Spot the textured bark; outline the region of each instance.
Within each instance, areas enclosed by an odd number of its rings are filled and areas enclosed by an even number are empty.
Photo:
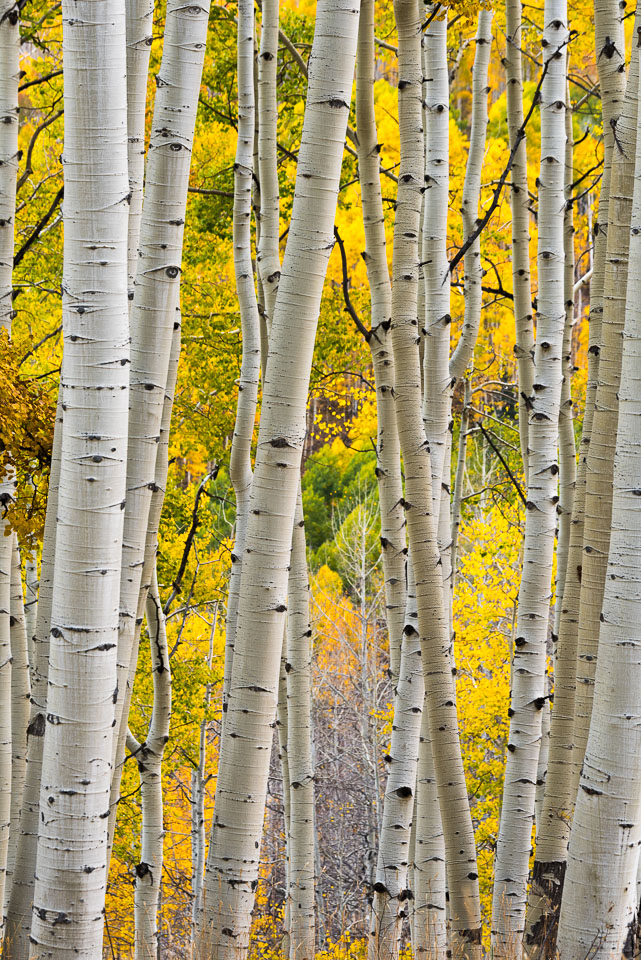
[[[135,921],[135,960],[156,960],[158,953],[158,938],[157,915],[162,875],[164,827],[163,814],[162,767],[164,747],[168,739],[171,711],[171,675],[164,615],[159,595],[156,570],[154,570],[146,604],[146,615],[150,646],[153,681],[153,710],[145,742],[134,745],[140,778],[142,814],[141,859],[135,868],[136,877],[134,899]]]
[[[525,920],[527,882],[541,733],[541,717],[546,695],[546,655],[556,520],[558,466],[557,449],[562,381],[562,359],[565,318],[564,279],[564,234],[566,47],[568,36],[565,0],[547,0],[544,12],[543,56],[547,69],[541,89],[541,159],[539,183],[538,290],[537,330],[534,359],[535,375],[529,431],[529,459],[523,568],[517,610],[517,627],[513,660],[509,739],[500,825],[496,852],[492,912],[492,942],[495,959],[521,957]]]
[[[269,328],[273,315],[281,269],[279,250],[279,188],[277,168],[277,132],[278,110],[277,83],[279,20],[279,0],[263,0],[260,48],[258,63],[258,118],[259,134],[257,146],[258,156],[258,173],[260,185],[260,235],[257,247],[257,261],[264,299],[266,320]]]
[[[401,651],[400,671],[395,693],[391,741],[387,757],[388,775],[385,791],[371,919],[369,953],[371,960],[394,960],[398,957],[403,919],[408,916],[410,906],[408,879],[411,832],[415,801],[420,727],[424,696],[423,666],[421,660],[421,647],[417,624],[415,593],[411,563],[408,568],[409,578],[408,599]]]
[[[463,407],[461,415],[454,492],[452,503],[451,530],[451,571],[452,595],[456,586],[458,549],[458,538],[460,525],[461,509],[464,493],[465,470],[467,445],[470,417],[470,408],[472,397],[470,380],[466,379],[464,385]]]
[[[487,102],[488,94],[488,71],[492,40],[492,10],[479,9],[472,83],[472,114],[469,147],[463,188],[462,203],[463,235],[466,242],[476,227],[479,210],[482,168],[485,151],[488,116]],[[459,340],[449,363],[450,377],[458,380],[463,376],[472,359],[481,319],[483,270],[481,260],[481,242],[479,236],[471,245],[464,255],[464,321]],[[445,474],[445,483],[450,478]]]
[[[205,50],[209,7],[209,0],[187,7],[176,0],[170,0],[167,9],[163,56],[159,72],[146,171],[138,266],[131,315],[131,348],[129,438],[127,461],[127,490],[122,568],[118,652],[118,691],[115,714],[117,735],[114,742],[114,780],[111,799],[110,837],[113,832],[127,726],[126,704],[134,678],[138,611],[150,509],[154,492],[156,459],[176,313],[178,308],[184,224],[192,145]]]
[[[421,382],[418,346],[417,301],[419,260],[418,249],[423,173],[422,86],[419,13],[415,0],[396,0],[395,13],[399,38],[399,121],[401,154],[394,234],[392,305],[392,334],[396,373],[395,394],[396,416],[405,471],[405,507],[411,558],[415,576],[418,619],[429,721],[440,810],[443,824],[450,902],[452,954],[474,960],[481,954],[480,904],[473,832],[460,748],[448,624],[435,521],[431,481],[433,467],[421,417]],[[444,40],[444,24],[437,29]]]
[[[379,149],[374,109],[374,0],[362,0],[360,16],[356,73],[356,117],[358,136],[358,153],[365,239],[365,260],[371,299],[371,333],[368,339],[374,370],[377,410],[377,477],[381,523],[381,543],[391,673],[393,680],[399,676],[405,597],[406,542],[402,498],[400,451],[393,399],[394,363],[390,330],[391,306],[391,286],[387,259],[380,175]]]
[[[134,287],[138,266],[138,252],[142,214],[145,155],[145,127],[149,62],[152,40],[154,0],[125,0],[127,51],[126,57],[127,79],[127,97],[128,163],[130,194],[128,254],[128,293],[130,301],[134,299]]]
[[[506,52],[505,56],[507,115],[510,149],[515,152],[511,173],[511,185],[510,198],[512,218],[512,268],[515,328],[515,354],[517,361],[519,404],[519,431],[524,475],[527,484],[528,474],[528,437],[529,423],[528,404],[531,397],[534,377],[534,339],[529,257],[530,219],[527,167],[527,142],[525,136],[517,147],[517,142],[524,120],[521,47],[522,27],[521,0],[506,0]]]
[[[322,0],[317,9],[316,26],[292,217],[272,326],[247,532],[229,703],[219,764],[215,809],[205,890],[205,913],[200,945],[200,957],[221,960],[245,956],[248,947],[249,925],[256,883],[277,692],[293,524],[305,427],[307,390],[323,283],[333,242],[333,225],[354,68],[359,6],[342,0]]]
[[[123,2],[65,1],[63,8],[63,54],[65,66],[65,181],[63,295],[64,358],[61,384],[63,417],[45,739],[43,756],[39,831],[30,956],[34,958],[95,958],[101,954],[106,878],[106,852],[112,751],[118,629],[118,603],[126,478],[129,337],[127,290],[128,205],[125,11]]]
[[[33,896],[35,882],[41,772],[47,704],[47,686],[49,662],[49,645],[53,592],[56,527],[62,434],[62,406],[59,398],[55,425],[42,551],[36,624],[33,639],[30,716],[27,731],[27,763],[15,870],[7,912],[4,954],[6,960],[28,960]]]
[[[616,2],[600,2],[595,5],[596,50],[606,49],[609,55],[597,56],[597,63],[602,93],[604,141],[604,167],[599,205],[600,224],[595,229],[594,271],[590,284],[588,375],[585,406],[563,584],[563,595],[555,610],[555,631],[557,638],[555,656],[555,702],[550,733],[550,753],[542,813],[537,823],[537,845],[534,873],[529,895],[526,941],[534,940],[528,947],[535,957],[541,952],[541,940],[553,948],[564,873],[560,865],[566,861],[572,811],[575,803],[580,765],[574,758],[574,718],[577,674],[577,649],[586,484],[586,466],[592,430],[599,360],[610,180],[614,140],[613,133],[622,103],[625,75],[622,69],[623,38],[619,7]],[[537,923],[539,932],[549,929],[551,933],[536,936],[534,928]],[[566,302],[570,299],[566,272]],[[564,359],[564,376],[567,372],[568,359]],[[570,353],[564,344],[564,358]]]
[[[288,765],[289,785],[289,867],[288,890],[289,924],[289,960],[313,960],[315,953],[315,872],[314,849],[314,774],[312,754],[311,677],[311,632],[309,609],[309,591],[302,500],[299,494],[294,522],[288,591],[286,681],[288,725]]]
[[[10,630],[11,536],[4,536],[4,520],[0,532],[0,775],[0,902],[4,907],[7,884],[7,869],[10,835],[12,768],[12,683]],[[2,926],[4,926],[4,909],[3,911]]]
[[[451,381],[449,370],[450,348],[450,303],[449,264],[447,254],[447,232],[449,197],[449,93],[447,47],[447,18],[439,18],[431,5],[425,9],[430,23],[423,35],[423,62],[425,110],[425,150],[424,181],[425,185],[421,260],[423,264],[425,312],[423,371],[423,421],[431,458],[431,482],[435,521],[438,522],[441,499],[441,488],[449,436]]]
[[[641,596],[637,563],[641,549],[641,513],[638,506],[638,481],[641,470],[641,377],[641,175],[641,156],[637,147],[624,333],[609,557],[602,614],[590,731],[573,821],[559,932],[558,944],[562,960],[578,960],[588,955],[595,958],[620,956],[635,914],[638,847],[641,837],[641,797],[638,787],[638,770],[641,763],[640,694]],[[641,131],[637,122],[637,145],[641,143]]]
[[[261,357],[259,319],[252,264],[251,224],[255,106],[254,101],[254,13],[252,0],[240,0],[238,12],[237,67],[239,97],[238,106],[238,134],[234,172],[233,242],[236,287],[242,327],[242,358],[236,416],[230,459],[230,476],[236,500],[235,537],[227,608],[223,700],[223,712],[227,710],[232,669],[243,555],[246,535],[250,493],[252,481],[251,450],[255,420]]]
[[[639,67],[638,48],[633,44],[633,54],[622,112],[616,124],[616,145],[613,151],[608,212],[608,226],[598,376],[593,420],[586,466],[586,493],[578,635],[578,657],[574,728],[574,791],[583,761],[589,729],[598,646],[599,627],[609,547],[612,500],[613,466],[616,435],[626,289],[638,103],[637,74]]]
[[[565,251],[564,284],[565,312],[562,358],[563,381],[559,414],[559,485],[556,586],[553,639],[554,643],[554,710],[550,717],[549,698],[543,706],[542,739],[537,778],[536,811],[537,844],[532,879],[529,890],[525,940],[530,957],[555,957],[557,926],[562,894],[570,817],[573,806],[571,764],[576,676],[576,644],[567,632],[559,633],[570,539],[570,520],[572,515],[576,475],[576,457],[571,390],[572,370],[572,332],[574,321],[574,238],[572,193],[573,157],[572,112],[567,108],[566,117],[564,241]]]
[[[17,537],[14,533],[10,539],[12,547],[11,572],[10,616],[11,677],[11,720],[12,744],[10,832],[7,865],[7,885],[3,912],[5,916],[16,865],[20,820],[24,791],[27,757],[27,733],[30,711],[30,687],[29,664],[20,556]]]

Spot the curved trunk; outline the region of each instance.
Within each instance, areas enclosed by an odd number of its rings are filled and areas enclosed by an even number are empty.
[[[638,848],[641,837],[641,797],[638,787],[638,770],[641,763],[641,730],[637,722],[641,707],[641,667],[637,650],[641,642],[641,596],[638,573],[638,558],[641,551],[641,512],[638,505],[638,481],[641,470],[641,437],[639,429],[641,406],[641,151],[641,124],[637,123],[637,143],[624,334],[609,557],[602,614],[590,731],[573,821],[559,930],[558,944],[562,960],[577,960],[589,954],[593,958],[620,957],[634,923]]]
[[[545,71],[541,90],[541,162],[539,182],[538,295],[537,331],[534,357],[535,377],[529,433],[529,458],[523,569],[517,609],[517,631],[513,661],[509,738],[499,833],[497,843],[492,910],[492,946],[496,959],[520,957],[524,932],[527,883],[541,734],[542,708],[546,701],[546,652],[556,521],[558,463],[557,449],[562,380],[562,359],[565,316],[564,283],[564,234],[566,47],[568,39],[565,0],[545,0],[543,50]]]
[[[246,954],[258,867],[277,692],[293,525],[305,428],[307,393],[322,287],[333,242],[333,228],[344,140],[352,88],[358,21],[358,5],[344,0],[323,0],[318,4],[310,80],[298,165],[294,205],[272,327],[246,539],[230,695],[219,764],[215,808],[205,889],[205,906],[200,948],[202,958],[239,958]]]
[[[129,335],[127,289],[128,194],[125,15],[124,2],[111,3],[106,17],[104,5],[82,0],[63,4],[63,52],[65,68],[65,176],[63,312],[64,358],[61,382],[63,421],[57,513],[54,584],[39,832],[30,957],[95,959],[101,953],[106,880],[107,815],[112,771],[113,721],[117,682],[118,601],[126,489]]]

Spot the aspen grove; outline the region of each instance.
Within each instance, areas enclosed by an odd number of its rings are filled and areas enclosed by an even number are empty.
[[[485,0],[0,0],[0,958],[8,960],[617,960],[641,956],[641,12],[622,1]]]

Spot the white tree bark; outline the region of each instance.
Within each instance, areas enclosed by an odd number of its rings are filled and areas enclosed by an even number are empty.
[[[387,260],[383,206],[381,193],[379,147],[374,108],[374,0],[364,0],[361,4],[356,72],[356,119],[358,135],[358,154],[365,240],[365,259],[371,300],[371,333],[368,339],[374,369],[377,409],[377,477],[381,523],[381,542],[391,675],[395,680],[399,674],[405,599],[406,540],[402,504],[402,486],[400,464],[400,450],[393,399],[394,363],[390,330],[391,308],[391,285]]]
[[[412,568],[410,563],[407,570],[410,580],[406,618],[401,648],[400,669],[395,693],[391,740],[387,758],[388,777],[385,790],[370,927],[369,956],[372,960],[396,960],[399,953],[403,919],[409,914],[408,868],[410,857],[410,842],[416,790],[419,738],[424,697],[424,685]]]
[[[126,480],[129,339],[127,289],[128,198],[125,13],[124,2],[77,0],[72,4],[63,6],[63,51],[65,75],[65,229],[63,295],[64,361],[62,375],[63,430],[57,516],[54,587],[37,861],[30,953],[31,958],[93,958],[101,955],[106,876],[106,855],[116,678],[118,603]]]
[[[135,920],[135,960],[156,960],[158,953],[158,937],[157,916],[163,865],[164,820],[163,815],[162,766],[164,748],[168,739],[171,713],[171,675],[164,615],[158,589],[157,575],[154,569],[146,604],[146,615],[150,646],[153,677],[153,708],[148,732],[144,742],[134,746],[140,775],[142,812],[141,859],[135,868],[136,877],[134,898]]]
[[[318,5],[303,133],[299,155],[295,198],[272,327],[245,549],[230,697],[220,758],[205,896],[205,913],[200,947],[202,958],[236,958],[246,953],[257,874],[275,710],[293,524],[304,435],[307,392],[322,287],[333,242],[333,225],[354,69],[359,6],[343,0],[324,0]]]
[[[236,500],[235,537],[228,597],[223,697],[223,714],[227,711],[231,679],[239,597],[252,477],[251,452],[255,421],[261,358],[260,327],[252,263],[251,224],[255,110],[254,95],[254,12],[252,0],[240,0],[238,11],[237,56],[238,96],[238,133],[234,172],[233,244],[236,287],[242,327],[242,358],[236,416],[230,459],[230,476]],[[267,289],[272,288],[268,278]]]
[[[479,210],[482,170],[485,151],[488,116],[488,72],[492,41],[492,10],[479,9],[472,83],[472,114],[469,147],[462,196],[463,241],[468,241],[476,226]],[[481,242],[479,236],[464,254],[464,322],[460,337],[449,363],[450,377],[458,380],[463,376],[472,358],[481,320],[483,271],[481,259]],[[445,474],[446,484],[450,478]],[[451,412],[451,403],[448,418]]]
[[[12,744],[10,833],[7,866],[7,887],[5,891],[4,914],[5,916],[16,866],[21,812],[24,792],[27,758],[27,731],[30,714],[30,688],[29,663],[20,556],[17,537],[14,533],[10,539],[12,546],[10,613],[11,673],[11,720]]]
[[[157,90],[148,155],[134,301],[131,308],[131,364],[127,492],[122,566],[118,655],[118,688],[113,762],[115,773],[111,797],[112,810],[110,832],[112,836],[128,720],[125,706],[135,674],[136,628],[151,502],[154,495],[156,459],[168,374],[173,334],[179,303],[180,277],[186,202],[194,131],[207,34],[209,0],[186,7],[177,0],[170,0],[167,7],[163,56],[157,80]]]
[[[566,49],[568,34],[565,0],[547,0],[544,12],[543,52],[545,73],[541,90],[541,161],[539,183],[538,290],[537,330],[534,359],[535,375],[529,431],[528,486],[523,567],[517,613],[517,630],[513,662],[509,737],[501,817],[496,855],[492,911],[492,945],[496,960],[520,958],[524,931],[528,872],[541,732],[541,717],[546,695],[546,653],[556,521],[558,464],[557,449],[562,381],[562,358],[565,317],[564,280],[564,232]]]
[[[4,528],[0,532],[0,613],[0,902],[4,907],[7,885],[7,870],[10,834],[12,771],[12,676],[10,626],[11,566],[11,536],[4,537]],[[2,933],[4,926],[4,910],[3,908]]]
[[[451,657],[451,645],[437,537],[431,480],[434,471],[421,417],[421,382],[418,347],[417,301],[419,260],[418,250],[423,174],[422,83],[419,11],[415,0],[397,0],[394,7],[399,39],[399,121],[401,152],[394,238],[392,305],[392,332],[396,375],[395,390],[396,417],[405,471],[405,507],[411,560],[415,576],[418,617],[430,731],[445,845],[451,916],[451,947],[454,954],[472,960],[481,957],[481,922],[474,838],[461,755]],[[447,103],[432,107],[435,113],[447,112]],[[439,25],[442,41],[444,50],[444,27]],[[438,476],[440,502],[441,469]]]
[[[278,111],[277,79],[279,23],[279,0],[263,0],[260,48],[258,63],[258,172],[261,196],[260,213],[260,235],[257,247],[257,262],[265,303],[265,312],[268,329],[271,324],[277,294],[281,268],[279,250],[279,188],[277,168],[277,133]]]
[[[34,885],[35,881],[41,773],[47,703],[47,685],[49,662],[49,639],[53,593],[56,522],[62,436],[62,404],[59,396],[54,434],[41,562],[37,616],[33,640],[33,653],[31,683],[31,703],[29,725],[27,729],[27,763],[15,870],[7,913],[4,953],[6,960],[27,960],[29,953],[29,943]]]
[[[618,4],[607,1],[595,4],[596,49],[608,52],[596,57],[602,93],[604,141],[604,168],[599,205],[600,225],[595,232],[594,273],[590,283],[588,378],[579,457],[561,596],[557,593],[554,632],[556,636],[554,709],[550,726],[550,751],[541,816],[537,820],[537,841],[534,870],[528,901],[526,944],[532,956],[538,956],[543,949],[554,951],[571,818],[576,796],[580,764],[575,763],[573,752],[575,702],[577,679],[577,648],[586,485],[586,466],[592,429],[599,359],[610,180],[614,142],[613,132],[622,105],[625,76],[621,69],[623,46],[622,24]],[[566,421],[566,453],[560,436],[560,488],[565,475],[564,458],[569,467],[571,460],[569,425]],[[563,400],[567,406],[568,395],[565,378],[569,378],[569,331],[566,317]],[[566,310],[570,298],[568,257],[566,248]],[[566,168],[566,178],[573,179]]]
[[[152,40],[154,0],[126,0],[127,74],[128,142],[128,162],[130,193],[128,256],[128,293],[130,301],[134,300],[134,287],[138,266],[138,253],[142,213],[145,158],[145,127],[149,62]]]
[[[315,953],[315,871],[314,848],[314,774],[312,748],[311,628],[309,610],[309,590],[302,500],[299,493],[294,522],[288,592],[286,678],[288,731],[288,762],[289,786],[289,865],[288,888],[289,923],[289,960],[313,960]]]
[[[613,468],[617,421],[626,289],[638,103],[637,74],[639,67],[638,47],[634,44],[623,108],[615,129],[616,140],[612,156],[602,321],[597,385],[593,420],[586,466],[586,494],[578,636],[578,656],[574,727],[574,792],[585,752],[589,730],[598,647],[599,627],[609,547],[612,500]]]
[[[640,693],[641,597],[637,564],[641,549],[641,512],[638,505],[638,483],[641,470],[641,415],[641,180],[641,128],[637,120],[637,143],[622,361],[609,560],[605,588],[590,731],[573,821],[558,940],[562,960],[577,960],[589,954],[593,958],[619,957],[635,919],[638,849],[641,838],[641,796],[638,785],[638,770],[641,762]]]
[[[528,474],[528,436],[529,424],[528,403],[532,395],[534,343],[530,273],[529,241],[530,237],[530,216],[527,169],[527,142],[525,137],[517,144],[524,120],[521,47],[522,37],[522,10],[520,0],[506,0],[505,12],[506,22],[506,51],[505,55],[507,114],[510,150],[515,151],[511,174],[510,198],[512,218],[512,268],[515,328],[515,355],[517,360],[519,428],[524,475],[527,484]]]

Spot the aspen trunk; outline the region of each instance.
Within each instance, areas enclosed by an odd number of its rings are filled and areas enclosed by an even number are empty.
[[[158,953],[158,939],[157,916],[162,875],[164,827],[163,811],[162,766],[164,747],[168,739],[171,710],[171,675],[164,615],[158,589],[157,576],[154,570],[146,604],[146,614],[150,645],[154,696],[152,715],[147,736],[143,744],[138,744],[136,755],[140,775],[142,812],[141,859],[135,868],[136,880],[134,900],[135,916],[135,960],[156,960]]]
[[[623,108],[616,126],[616,144],[613,150],[608,213],[608,225],[598,377],[593,420],[586,466],[586,494],[578,636],[578,655],[574,726],[573,786],[575,794],[589,731],[598,647],[599,627],[609,548],[612,498],[613,468],[617,422],[627,276],[638,103],[637,74],[639,70],[638,47],[634,44]]]
[[[30,711],[30,685],[27,637],[25,621],[21,565],[17,537],[14,533],[10,539],[12,546],[10,612],[11,684],[11,720],[12,742],[10,832],[7,865],[7,887],[5,891],[4,916],[7,907],[16,866],[21,812],[25,783],[27,756],[27,733]]]
[[[523,569],[517,611],[517,632],[513,662],[509,737],[501,817],[496,855],[492,911],[492,944],[496,960],[520,958],[524,931],[527,883],[541,733],[541,718],[546,695],[546,650],[555,534],[558,468],[557,449],[562,380],[562,358],[565,315],[564,284],[564,233],[566,46],[568,37],[565,0],[547,0],[545,5],[543,47],[545,72],[541,92],[541,162],[539,183],[538,298],[537,332],[534,358],[535,378],[529,432],[528,482]]]
[[[641,798],[638,787],[638,771],[641,760],[641,734],[638,724],[641,682],[638,649],[641,642],[641,594],[639,588],[638,559],[641,548],[641,520],[637,488],[641,465],[641,382],[639,376],[641,353],[641,315],[639,289],[641,282],[641,129],[637,120],[637,142],[622,363],[609,557],[602,614],[590,731],[574,815],[557,945],[564,960],[577,960],[588,955],[596,958],[619,957],[635,920],[638,847],[641,837]]]
[[[252,0],[240,0],[238,12],[237,57],[238,93],[238,134],[234,173],[233,243],[235,280],[242,327],[242,358],[236,416],[230,459],[230,476],[236,499],[235,537],[227,609],[223,701],[223,713],[227,710],[232,671],[237,617],[252,476],[251,451],[255,421],[261,356],[259,318],[252,264],[251,225],[255,107],[254,100],[254,10]]]
[[[506,52],[505,56],[507,115],[510,149],[514,154],[511,176],[510,200],[512,219],[512,268],[515,326],[515,355],[517,360],[519,428],[524,477],[528,481],[528,439],[529,423],[528,404],[531,397],[534,374],[534,340],[530,275],[529,241],[530,237],[530,216],[527,169],[527,143],[525,135],[518,144],[524,121],[522,63],[521,55],[522,27],[521,3],[517,0],[506,0]]]
[[[128,294],[131,302],[134,298],[134,287],[138,266],[138,253],[142,213],[145,158],[145,127],[149,62],[152,40],[154,0],[125,0],[127,49],[126,62],[127,73],[128,145],[128,163],[130,194],[128,253]]]
[[[29,940],[35,879],[41,773],[47,706],[47,688],[49,661],[49,647],[54,574],[54,565],[62,432],[62,402],[59,396],[54,434],[40,572],[37,618],[33,638],[33,650],[30,717],[27,729],[27,763],[15,870],[7,912],[4,954],[6,960],[27,960],[29,953]]]
[[[272,328],[246,540],[229,703],[219,765],[215,807],[205,892],[205,911],[200,947],[201,958],[240,958],[247,952],[250,918],[256,883],[276,701],[291,542],[305,425],[307,391],[322,287],[333,242],[333,227],[344,140],[353,79],[359,7],[344,0],[323,0],[318,6],[306,111],[299,155],[295,199]]]
[[[596,56],[602,93],[604,144],[604,167],[599,205],[600,222],[595,229],[594,271],[590,284],[588,375],[585,406],[563,584],[562,598],[557,597],[555,616],[556,649],[555,664],[555,702],[550,731],[550,752],[542,813],[537,825],[537,848],[528,905],[526,943],[533,956],[538,956],[543,948],[554,951],[558,913],[561,900],[571,816],[575,801],[580,767],[573,756],[575,702],[577,682],[577,649],[586,484],[586,464],[591,438],[599,361],[610,182],[614,142],[613,133],[622,104],[625,76],[621,69],[623,45],[622,27],[618,5],[607,1],[595,4],[595,38],[597,50],[609,49],[610,56]],[[569,348],[564,344],[564,377],[568,376]],[[566,303],[570,300],[568,268],[566,259]],[[613,41],[612,49],[606,43],[606,37]],[[566,324],[566,338],[570,335]]]
[[[154,494],[156,459],[176,313],[178,309],[184,223],[193,138],[207,34],[209,0],[187,7],[176,0],[170,0],[167,7],[163,56],[159,72],[147,164],[134,301],[131,308],[131,394],[127,464],[128,469],[122,568],[118,654],[118,688],[113,760],[115,773],[111,796],[110,838],[112,839],[128,721],[124,704],[129,696],[135,672],[136,626],[151,502]]]
[[[65,225],[63,303],[64,359],[62,378],[63,427],[57,513],[54,586],[39,829],[30,957],[95,958],[101,954],[106,878],[107,816],[112,769],[113,717],[117,683],[118,602],[126,479],[128,385],[128,350],[127,255],[128,205],[125,10],[122,2],[107,4],[77,0],[63,11],[63,53],[65,68]]]
[[[410,580],[407,608],[401,650],[400,670],[394,700],[391,740],[387,759],[388,775],[385,791],[370,927],[369,954],[371,960],[396,960],[399,953],[403,919],[408,915],[409,896],[408,879],[411,831],[416,790],[419,738],[424,697],[424,685],[412,568],[410,563],[407,570]]]
[[[481,953],[480,908],[474,839],[460,748],[448,624],[440,564],[431,480],[434,472],[421,418],[421,382],[417,333],[418,244],[423,176],[422,82],[419,14],[415,0],[396,0],[395,13],[399,38],[399,120],[401,155],[394,236],[392,328],[396,376],[395,389],[396,417],[405,470],[405,507],[411,558],[415,576],[419,630],[437,788],[444,834],[450,899],[452,950],[468,960],[475,960]],[[447,101],[437,109],[437,102],[432,101],[434,113],[446,113]],[[438,29],[444,46],[445,27],[440,23]],[[442,462],[437,483],[441,482]]]
[[[290,805],[289,814],[289,860],[288,903],[290,915],[289,928],[289,960],[313,960],[315,953],[315,871],[314,848],[314,773],[312,756],[311,675],[311,631],[309,611],[309,591],[302,500],[299,493],[294,522],[288,589],[286,682],[287,693],[289,784]]]
[[[4,536],[4,528],[0,532],[0,602],[0,902],[4,909],[5,895],[8,889],[7,874],[10,834],[12,771],[12,678],[10,622],[11,570],[11,536]],[[3,908],[2,931],[4,927],[4,910]]]
[[[279,0],[263,0],[260,48],[258,63],[258,173],[260,185],[260,234],[257,246],[257,262],[264,299],[267,327],[271,326],[281,269],[279,250],[279,188],[277,166],[277,132],[278,110],[277,83],[279,21]]]
[[[366,249],[364,253],[371,299],[371,332],[368,339],[374,369],[377,411],[377,477],[381,523],[381,541],[391,676],[394,680],[399,676],[405,597],[406,542],[402,504],[402,487],[400,465],[400,451],[393,399],[394,365],[390,330],[391,308],[391,287],[387,257],[380,175],[379,149],[374,108],[374,0],[363,0],[360,14],[356,71],[356,117],[358,136],[358,156]]]

